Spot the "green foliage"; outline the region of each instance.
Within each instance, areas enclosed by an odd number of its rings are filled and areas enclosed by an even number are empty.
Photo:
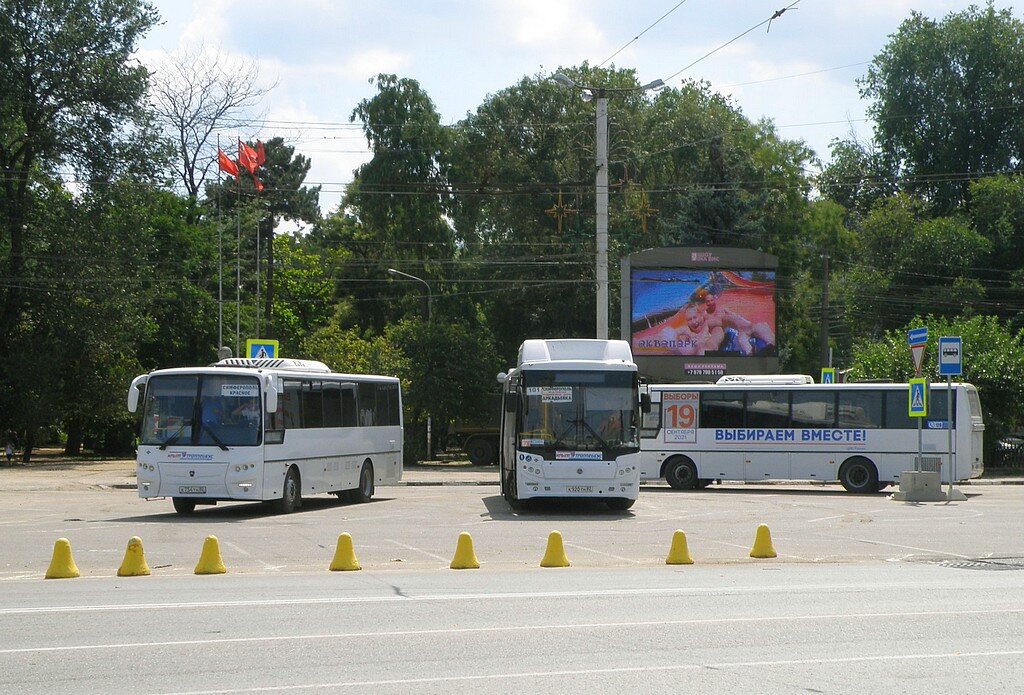
[[[875,119],[877,141],[884,156],[904,174],[904,187],[935,201],[941,212],[948,212],[967,199],[970,176],[1015,170],[1024,156],[1024,120],[1019,109],[1011,107],[1019,101],[1019,90],[1024,78],[1024,24],[1007,9],[996,11],[990,1],[983,9],[973,5],[938,22],[914,11],[874,61],[860,84],[862,95],[873,100],[867,112]]]
[[[1013,332],[992,316],[957,317],[950,318],[930,316],[915,317],[899,329],[888,331],[875,340],[862,339],[855,344],[851,369],[847,380],[884,379],[903,382],[913,376],[913,363],[906,339],[906,330],[927,325],[929,332],[929,340],[925,351],[922,373],[938,380],[938,337],[943,336],[961,336],[963,341],[963,380],[978,387],[985,421],[986,459],[990,460],[995,443],[1009,431],[1019,429],[1024,423],[1024,402],[1020,397],[1021,386],[1024,382],[1024,332]]]
[[[985,288],[974,275],[991,250],[990,242],[975,231],[967,221],[959,218],[929,218],[927,205],[904,194],[880,201],[864,220],[859,229],[857,253],[848,263],[837,284],[845,306],[847,323],[854,335],[874,336],[903,324],[923,309],[946,316],[956,315],[967,308],[983,306]]]

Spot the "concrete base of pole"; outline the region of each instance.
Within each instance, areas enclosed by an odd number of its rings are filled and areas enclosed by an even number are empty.
[[[890,497],[893,501],[914,502],[931,502],[948,501],[947,495],[942,491],[940,475],[937,471],[903,471],[900,477],[900,489]]]
[[[948,490],[946,496],[948,501],[966,501],[967,499],[966,495],[958,489],[953,488],[953,489]]]

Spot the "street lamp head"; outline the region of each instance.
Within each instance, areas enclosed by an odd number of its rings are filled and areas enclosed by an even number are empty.
[[[639,88],[644,91],[651,90],[655,90],[660,89],[666,85],[662,79],[657,79]]]
[[[557,73],[551,77],[552,80],[564,87],[572,89],[578,88],[579,85],[573,80],[567,76],[561,73]]]
[[[587,89],[584,89],[581,94],[582,99],[584,102],[588,102],[592,101],[593,97],[593,92]]]

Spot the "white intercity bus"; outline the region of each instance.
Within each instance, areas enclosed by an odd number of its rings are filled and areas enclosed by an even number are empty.
[[[540,498],[599,498],[614,510],[626,510],[634,504],[639,492],[639,417],[641,406],[638,372],[627,341],[611,340],[563,339],[559,340],[527,340],[521,345],[516,368],[497,376],[502,383],[503,403],[500,437],[500,483],[503,496],[513,508],[519,508],[523,501]]]
[[[229,358],[207,367],[162,369],[135,378],[128,393],[128,411],[135,412],[144,393],[140,440],[137,456],[138,491],[141,498],[171,498],[177,513],[190,514],[197,506],[224,500],[272,502],[278,511],[286,513],[300,506],[303,495],[328,492],[353,501],[369,501],[376,485],[396,484],[403,474],[403,429],[400,381],[394,377],[334,373],[320,361]]]
[[[716,384],[650,385],[651,410],[643,419],[641,434],[641,480],[665,479],[674,489],[700,489],[715,481],[740,481],[803,480],[841,483],[846,490],[859,493],[875,492],[898,481],[903,471],[914,470],[918,452],[918,421],[909,416],[907,383],[814,384],[809,376],[726,376]],[[921,470],[940,470],[942,482],[949,482],[949,426],[953,432],[954,482],[983,475],[983,420],[978,390],[969,383],[953,383],[949,391],[944,383],[931,384],[927,418],[923,421]],[[947,422],[947,397],[953,397],[953,422]]]

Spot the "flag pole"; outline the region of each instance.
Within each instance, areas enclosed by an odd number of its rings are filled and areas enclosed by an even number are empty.
[[[241,293],[240,254],[241,250],[240,241],[241,237],[240,230],[240,172],[236,177],[236,355],[241,356],[240,341],[240,315]],[[237,142],[240,144],[240,137]]]
[[[218,159],[217,173],[217,189],[215,205],[217,213],[218,247],[218,342],[217,346],[218,352],[224,343],[223,340],[223,260],[222,241],[223,233],[220,204],[219,200],[221,183],[221,175],[220,163]],[[220,145],[219,132],[217,138],[218,158],[221,150]]]

